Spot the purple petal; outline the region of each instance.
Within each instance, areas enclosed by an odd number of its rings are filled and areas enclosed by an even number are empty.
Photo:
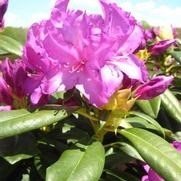
[[[167,76],[159,76],[152,78],[150,81],[144,84],[138,88],[135,94],[135,97],[138,97],[140,99],[152,99],[152,98],[157,96],[163,93],[168,87],[171,83],[173,79],[173,77],[171,76],[165,77]]]
[[[39,87],[35,89],[34,90],[30,97],[32,104],[36,105],[36,103],[37,105],[40,100],[43,94],[42,93],[41,89]]]
[[[122,55],[132,53],[139,47],[143,40],[143,32],[142,28],[138,25],[135,19],[128,13],[124,11],[115,4],[112,4],[105,0],[100,0],[100,2],[102,6],[104,14],[105,24],[105,29],[107,32],[112,38],[117,40],[118,48],[118,53]]]
[[[144,36],[143,31],[141,27],[137,25],[135,25],[133,32],[130,34],[125,42],[120,48],[118,51],[119,53],[124,55],[125,53],[130,54],[134,52],[142,45],[143,47],[144,41]]]
[[[148,177],[148,175],[146,175],[142,177],[141,180],[142,181],[150,181]]]
[[[107,64],[109,65],[106,65],[102,68],[100,73],[95,71],[88,72],[84,72],[80,78],[79,79],[79,84],[76,85],[76,87],[79,91],[83,93],[86,98],[90,101],[90,103],[98,107],[99,107],[107,103],[112,94],[121,87],[121,85],[123,78],[123,73],[116,67],[112,64]],[[87,79],[84,78],[86,77]]]
[[[12,94],[11,89],[6,82],[1,76],[0,79],[0,103],[4,103],[7,104],[12,105],[13,101],[12,98]]]
[[[62,72],[58,71],[57,73],[57,70],[50,70],[50,72],[46,74],[46,75],[43,79],[41,83],[41,89],[43,94],[51,94],[57,91],[61,91],[65,90],[65,87],[62,85],[61,87],[62,81]]]
[[[177,151],[179,151],[181,154],[181,141],[173,141],[172,145],[173,145],[175,149],[176,147]]]
[[[155,171],[150,168],[148,174],[149,181],[163,181],[165,180],[161,178]]]
[[[44,75],[42,74],[38,74],[34,75],[30,75],[26,80],[24,84],[24,89],[27,94],[32,94],[34,90],[40,86],[42,80]]]
[[[43,31],[44,33],[46,26],[47,25],[43,23],[37,24],[39,23],[34,23],[30,28],[28,32],[28,36],[27,39],[26,44],[23,51],[23,60],[26,65],[30,68],[39,72],[47,72],[48,70],[48,69],[52,63],[50,60],[46,60],[49,58],[47,57],[46,56],[45,51],[42,44],[42,40],[44,40],[45,33],[44,35]]]
[[[69,45],[64,42],[57,42],[57,40],[53,36],[49,35],[45,38],[44,42],[44,47],[48,54],[48,56],[54,59],[59,60],[59,62],[63,64],[67,64],[69,63],[73,64],[77,62],[78,57],[76,49],[72,46]]]
[[[114,64],[123,72],[131,79],[137,80],[141,82],[143,82],[147,80],[148,78],[148,73],[143,61],[139,60],[136,56],[132,55],[129,56],[115,57],[114,57],[111,62],[112,63]]]
[[[158,55],[164,52],[172,45],[177,41],[174,39],[172,40],[163,40],[154,45],[150,47],[149,48],[149,52],[150,52],[154,55]]]
[[[146,29],[144,33],[145,33],[145,40],[148,41],[152,41],[155,37],[156,39],[156,35],[153,29]]]
[[[68,7],[69,0],[57,0],[55,5],[54,8],[55,9],[57,9],[59,11],[66,11],[67,9],[67,5]],[[53,9],[53,11],[54,11],[54,10]]]
[[[0,106],[0,112],[4,111],[8,111],[12,110],[12,106]]]
[[[130,31],[130,27],[132,29],[134,28],[130,26],[130,21],[129,14],[125,12],[115,4],[112,4],[105,0],[100,0],[100,2],[102,6],[105,21],[106,29],[110,35],[111,34],[114,35],[114,36],[119,34],[119,36],[123,36],[124,35],[129,31]],[[132,21],[134,19],[131,19],[131,23]]]
[[[108,99],[108,98],[105,91],[104,93],[103,85],[101,84],[100,83],[100,77],[97,77],[95,78],[91,76],[90,77],[83,75],[82,76],[79,80],[80,83],[76,84],[76,88],[88,99],[90,103],[98,107],[99,107],[104,104],[107,103]],[[84,76],[86,77],[83,77]]]
[[[4,25],[4,21],[3,18],[8,6],[8,0],[0,0],[0,27],[1,29]]]

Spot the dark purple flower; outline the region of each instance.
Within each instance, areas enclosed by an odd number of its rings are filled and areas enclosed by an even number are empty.
[[[151,79],[151,80],[144,84],[139,87],[136,91],[135,96],[139,98],[137,99],[144,99],[142,100],[152,99],[152,98],[157,96],[163,93],[168,87],[171,83],[173,79],[173,77],[171,76],[165,77],[167,76],[158,76]]]
[[[12,90],[11,89],[8,85],[7,83],[1,75],[0,77],[0,103],[3,104],[1,103],[8,105],[12,105],[13,103],[12,95],[11,94]]]
[[[0,0],[0,27],[1,29],[4,25],[4,21],[3,18],[8,6],[8,0]]]
[[[0,64],[0,104],[9,106],[13,109],[20,108],[24,108],[28,106],[36,106],[45,104],[48,100],[48,96],[41,94],[41,96],[37,102],[36,105],[33,105],[29,104],[28,98],[29,94],[26,90],[25,87],[25,82],[26,84],[28,77],[29,79],[27,72],[27,68],[24,63],[20,60],[11,61],[7,59]],[[34,93],[38,95],[38,92],[35,88]],[[34,88],[33,85],[32,86],[30,81],[30,85],[27,86]],[[4,109],[3,106],[2,109]]]
[[[21,107],[25,106],[25,97],[26,95],[24,89],[24,84],[26,77],[27,79],[27,74],[26,74],[24,65],[23,65],[21,60],[15,60],[13,64],[10,60],[5,59],[0,65],[0,70],[1,74],[0,81],[0,103],[3,104],[8,105],[12,107]]]
[[[151,54],[155,55],[159,55],[166,51],[169,47],[175,43],[177,41],[174,39],[170,40],[165,40],[159,41],[159,42],[155,44],[150,47],[148,48],[150,49],[148,49]]]

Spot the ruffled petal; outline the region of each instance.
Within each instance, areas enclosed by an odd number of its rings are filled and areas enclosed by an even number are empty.
[[[79,78],[79,82],[76,86],[76,87],[89,101],[89,102],[97,107],[99,107],[105,104],[109,101],[109,99],[113,94],[113,93],[121,87],[121,85],[123,78],[123,73],[113,65],[109,64],[111,65],[106,65],[101,69],[100,73],[95,71],[88,72],[90,73],[84,72]]]
[[[132,55],[128,55],[130,56],[122,56],[114,57],[111,61],[111,63],[115,65],[131,79],[137,80],[141,82],[143,82],[147,80],[148,78],[148,73],[143,61],[139,60],[136,56]]]

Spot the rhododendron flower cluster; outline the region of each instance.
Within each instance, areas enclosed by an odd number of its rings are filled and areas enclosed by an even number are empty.
[[[114,4],[109,4],[104,1],[100,1],[104,11],[104,17],[97,15],[88,15],[84,12],[80,11],[67,11],[68,0],[58,1],[57,2],[49,20],[43,21],[39,24],[35,24],[30,28],[27,42],[24,51],[24,56],[25,62],[35,74],[32,74],[30,78],[32,83],[36,84],[35,88],[45,94],[50,94],[58,90],[67,90],[76,87],[93,105],[100,106],[105,104],[113,93],[120,88],[125,75],[132,79],[143,82],[147,79],[147,73],[144,64],[135,57],[133,53],[139,46],[143,37],[142,29],[132,17]],[[39,97],[32,96],[32,101],[38,100]]]
[[[50,19],[35,24],[29,29],[28,38],[24,50],[23,60],[29,70],[28,77],[26,85],[26,89],[31,96],[31,100],[35,105],[41,97],[42,94],[51,94],[57,91],[69,90],[75,87],[77,89],[88,99],[90,103],[98,107],[106,104],[111,96],[118,90],[124,88],[123,82],[126,80],[131,83],[129,86],[147,84],[149,80],[147,71],[143,62],[138,59],[133,53],[137,51],[144,39],[142,27],[138,23],[129,13],[125,12],[115,4],[109,3],[103,0],[100,0],[104,15],[95,14],[87,15],[86,13],[79,10],[75,11],[67,10],[69,0],[58,0],[51,14]],[[156,87],[161,90],[153,92],[153,94],[150,98],[155,96],[164,91],[166,86]],[[159,77],[157,80],[160,81]]]
[[[0,27],[1,29],[4,25],[4,19],[3,18],[8,6],[8,0],[0,0]]]
[[[149,81],[148,73],[143,61],[139,60],[134,54],[141,48],[144,41],[144,31],[140,24],[128,13],[124,11],[115,4],[104,0],[100,0],[103,11],[103,16],[99,14],[91,14],[89,15],[85,12],[78,10],[67,10],[69,0],[58,0],[54,7],[48,20],[43,20],[39,23],[33,24],[29,30],[27,40],[23,52],[22,61],[18,60],[13,63],[6,61],[1,65],[1,71],[3,75],[1,78],[1,93],[2,91],[1,101],[3,104],[17,108],[25,106],[21,100],[30,95],[31,102],[35,105],[39,103],[42,97],[50,95],[58,91],[65,91],[74,88],[78,89],[83,96],[94,106],[99,107],[106,105],[114,94],[118,91],[124,89],[129,89],[136,93],[132,97],[138,99],[150,99],[164,92],[171,82],[173,77],[158,76]],[[21,101],[20,106],[14,104],[17,100]],[[131,107],[135,99],[132,99]]]

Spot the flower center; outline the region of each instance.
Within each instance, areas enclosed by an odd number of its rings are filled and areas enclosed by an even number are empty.
[[[73,65],[70,70],[71,73],[78,72],[80,72],[84,70],[85,66],[85,61],[83,60],[78,63]]]

